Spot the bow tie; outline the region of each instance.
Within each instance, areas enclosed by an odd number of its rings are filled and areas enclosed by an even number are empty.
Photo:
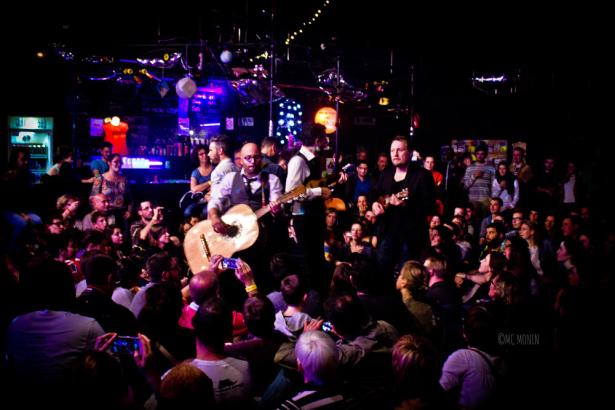
[[[260,178],[256,177],[251,177],[251,178],[244,175],[243,174],[243,178],[245,182],[250,183],[258,180]]]

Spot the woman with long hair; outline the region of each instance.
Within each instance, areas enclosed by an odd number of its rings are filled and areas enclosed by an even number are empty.
[[[510,211],[515,208],[519,200],[519,185],[515,176],[508,169],[507,161],[501,161],[498,165],[492,187],[492,196],[501,198],[503,203],[501,208],[501,212]]]
[[[128,182],[126,177],[121,174],[122,158],[120,154],[115,153],[111,155],[110,167],[108,171],[102,174],[100,178],[96,178],[93,184],[90,196],[93,196],[99,193],[105,194],[109,201],[110,205],[109,210],[114,213],[116,217],[116,221],[122,220],[126,220],[130,217],[132,209],[132,205],[128,188]]]

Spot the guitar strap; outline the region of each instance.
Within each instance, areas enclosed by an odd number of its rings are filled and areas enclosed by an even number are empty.
[[[261,202],[263,207],[267,205],[266,196],[265,198],[266,189],[268,192],[268,173],[261,171],[259,177],[260,175],[261,187]]]

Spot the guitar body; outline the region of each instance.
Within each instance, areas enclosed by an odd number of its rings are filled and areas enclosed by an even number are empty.
[[[219,254],[225,257],[231,257],[234,253],[248,248],[254,244],[259,235],[259,228],[256,215],[248,205],[241,204],[232,207],[221,217],[222,221],[231,227],[229,233],[224,235],[215,232],[209,220],[200,221],[187,232],[184,241],[184,251],[191,270],[195,274],[204,270],[208,267],[211,255]],[[203,235],[206,243],[204,245],[201,235]]]

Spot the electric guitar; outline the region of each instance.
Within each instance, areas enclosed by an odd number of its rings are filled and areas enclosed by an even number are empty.
[[[265,206],[254,212],[248,205],[240,204],[232,207],[221,217],[222,221],[229,226],[226,232],[222,234],[215,232],[210,221],[206,220],[201,221],[192,227],[186,234],[184,241],[184,252],[191,270],[195,274],[204,270],[208,267],[211,256],[217,254],[230,258],[234,253],[248,248],[253,245],[259,235],[258,219],[270,212],[269,206]],[[276,201],[283,203],[298,199],[305,194],[306,187],[301,185],[283,195]]]

